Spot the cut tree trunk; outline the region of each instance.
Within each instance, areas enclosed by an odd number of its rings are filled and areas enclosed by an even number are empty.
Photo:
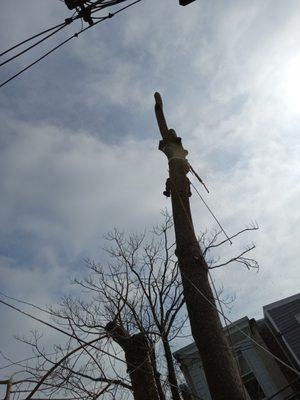
[[[217,400],[241,400],[245,398],[242,382],[234,359],[222,328],[214,298],[208,278],[208,267],[201,250],[194,231],[189,199],[190,194],[190,183],[186,175],[190,169],[189,164],[186,157],[188,153],[183,147],[181,141],[174,130],[168,128],[163,112],[163,103],[159,93],[155,93],[155,112],[162,139],[159,144],[159,149],[168,157],[169,171],[169,181],[165,192],[167,196],[171,195],[176,241],[176,253],[181,274],[185,301],[188,312],[193,337],[200,354],[212,399]]]
[[[135,400],[160,400],[159,394],[157,388],[153,369],[151,364],[149,347],[146,337],[141,333],[131,335],[122,327],[113,322],[106,325],[106,330],[115,342],[119,344],[122,349],[124,350],[127,368],[131,381]]]

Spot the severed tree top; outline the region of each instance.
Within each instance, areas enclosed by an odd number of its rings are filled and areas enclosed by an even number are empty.
[[[181,139],[182,138],[178,137],[174,129],[169,129],[163,112],[163,102],[161,96],[159,92],[155,92],[154,96],[155,100],[155,113],[157,121],[162,138],[159,144],[159,149],[165,153],[169,160],[174,158],[181,159],[185,160],[188,153],[182,146]]]
[[[167,124],[163,111],[163,102],[161,96],[159,92],[155,92],[154,96],[155,100],[155,112],[157,121],[160,131],[161,135],[163,139],[167,139],[168,137],[169,130]]]

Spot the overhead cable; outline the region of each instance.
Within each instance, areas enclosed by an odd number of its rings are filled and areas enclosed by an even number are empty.
[[[225,319],[241,333],[246,337],[249,339],[257,346],[276,360],[281,364],[292,371],[297,375],[300,376],[300,371],[294,368],[282,360],[258,342],[245,332],[236,324],[232,321],[210,301],[200,289],[187,277],[183,271],[181,271],[181,272],[184,277],[205,300]]]
[[[0,52],[0,57],[1,57],[9,52],[26,43],[42,35],[60,27],[65,25],[67,23],[65,22],[62,23],[57,25],[51,28],[49,28],[39,33],[32,36],[17,44],[8,49],[1,53]]]
[[[29,69],[43,59],[56,50],[65,44],[69,41],[74,37],[79,34],[79,33],[73,35],[56,46],[39,58],[30,64],[28,65],[17,73],[12,76],[8,79],[0,84],[0,88],[2,87],[20,75],[24,72]]]
[[[32,49],[49,38],[54,35],[61,30],[67,26],[67,24],[65,23],[54,31],[55,32],[52,32],[48,35],[41,39],[25,49],[18,53],[1,63],[0,62],[0,67],[15,59],[25,53]]]
[[[209,299],[207,297],[186,275],[183,270],[180,270],[181,274],[190,284],[219,314],[223,316],[224,319],[237,329],[240,333],[246,337],[265,352],[275,359],[279,363],[292,371],[297,375],[300,376],[300,371],[294,368],[282,360],[254,339],[240,328],[237,324],[232,321],[225,315],[223,311],[219,310],[217,306]],[[192,221],[188,217],[187,211],[182,201],[180,201],[181,206],[187,218],[188,223],[193,230]],[[181,198],[177,190],[175,185],[174,185],[176,193],[179,199]]]
[[[223,317],[227,333],[227,334],[230,344],[233,354],[234,358],[237,368],[238,371],[240,371],[240,367],[235,349],[234,348],[233,340],[226,320],[224,317],[225,314],[223,310],[222,304],[217,291],[215,284],[211,275],[210,271],[208,269],[208,274],[218,303],[219,305],[219,309],[221,310]],[[243,383],[242,387],[244,399],[245,400],[247,399],[247,397],[244,384]]]
[[[26,316],[44,325],[62,333],[67,336],[71,338],[76,340],[82,344],[87,345],[98,351],[99,351],[127,365],[134,367],[134,371],[141,367],[146,361],[147,357],[137,366],[129,362],[127,362],[113,354],[110,353],[101,348],[100,349],[90,344],[98,340],[105,338],[107,338],[107,334],[101,335],[100,334],[98,338],[92,340],[91,342],[87,342],[76,335],[68,332],[35,316],[9,303],[0,299],[0,303]]]
[[[37,59],[9,78],[5,81],[0,84],[0,88],[2,87],[23,73],[55,51],[61,47],[75,37],[77,38],[80,34],[93,27],[107,19],[109,19],[121,12],[137,3],[141,2],[143,0],[137,0],[125,6],[113,13],[109,13],[108,15],[103,17],[96,22],[92,25],[87,26],[87,27],[82,29],[66,39]]]

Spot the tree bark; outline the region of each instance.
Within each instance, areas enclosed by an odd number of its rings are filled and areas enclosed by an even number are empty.
[[[214,400],[242,400],[244,396],[241,380],[238,373],[233,356],[230,350],[220,322],[214,298],[208,278],[208,267],[203,256],[194,231],[189,202],[189,182],[186,176],[188,169],[186,160],[174,159],[169,162],[171,185],[171,195],[177,247],[176,254],[178,258],[184,290],[184,295],[191,325],[192,334],[199,350],[210,391]]]
[[[150,352],[150,360],[152,367],[154,375],[157,388],[160,400],[166,400],[166,397],[163,391],[162,385],[161,383],[160,374],[157,368],[156,356],[154,346],[153,346],[151,351]]]
[[[155,109],[157,120],[163,140],[160,141],[159,149],[165,153],[169,162],[169,186],[171,197],[176,240],[176,253],[183,283],[184,295],[191,326],[192,334],[200,354],[211,395],[213,400],[240,400],[245,398],[241,379],[221,325],[214,298],[208,279],[208,267],[201,250],[194,231],[189,201],[190,191],[190,185],[187,176],[189,165],[186,159],[187,152],[182,145],[174,130],[169,130],[163,114],[161,95],[155,93],[156,102]]]
[[[5,398],[3,399],[6,400],[10,400],[10,396],[12,388],[12,383],[9,379],[7,383]]]
[[[119,344],[124,351],[127,365],[127,370],[130,376],[135,400],[160,400],[151,363],[149,351],[149,347],[146,337],[141,333],[131,335],[122,327],[117,325],[115,322],[111,322],[106,326],[106,330],[115,342]]]
[[[177,380],[176,375],[174,364],[173,357],[168,340],[167,338],[162,338],[165,355],[166,360],[167,364],[168,376],[168,382],[169,382],[173,400],[181,400],[181,398]]]

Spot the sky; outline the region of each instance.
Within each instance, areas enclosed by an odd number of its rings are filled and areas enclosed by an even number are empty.
[[[0,154],[0,254],[1,292],[39,305],[54,304],[63,294],[75,292],[70,280],[85,273],[84,259],[89,257],[101,262],[103,258],[104,233],[116,227],[127,232],[148,230],[160,221],[160,211],[170,207],[170,201],[162,195],[168,172],[167,159],[158,149],[159,134],[153,110],[155,90],[162,94],[168,125],[176,130],[189,154],[188,159],[210,189],[210,194],[200,191],[229,234],[233,234],[255,220],[260,229],[224,247],[220,253],[225,259],[242,250],[246,244],[254,242],[257,248],[251,254],[260,264],[259,272],[249,271],[237,264],[212,271],[216,283],[226,294],[236,296],[228,317],[233,320],[244,316],[261,318],[263,305],[297,293],[299,289],[300,184],[299,179],[300,76],[300,46],[299,1],[197,0],[188,6],[180,7],[176,0],[145,0],[87,31],[0,89],[1,119]],[[3,2],[0,20],[0,49],[5,49],[41,30],[57,24],[71,13],[60,0],[11,0]],[[13,335],[26,335],[36,324],[1,304],[1,350],[16,360],[25,350],[13,340]],[[62,40],[80,29],[80,22],[1,69],[0,77],[3,81]],[[196,234],[216,228],[215,222],[194,192],[191,200]]]

